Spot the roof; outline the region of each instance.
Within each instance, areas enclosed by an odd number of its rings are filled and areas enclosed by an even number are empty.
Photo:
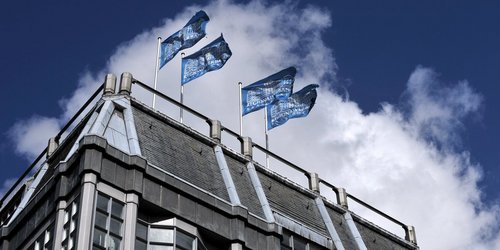
[[[124,154],[140,156],[150,165],[172,175],[189,184],[234,206],[243,206],[250,213],[267,223],[276,223],[285,229],[300,235],[324,246],[334,244],[336,248],[401,249],[418,249],[418,246],[369,222],[340,205],[330,202],[320,195],[319,190],[303,187],[262,166],[247,154],[242,154],[220,142],[220,134],[205,135],[157,111],[128,95],[127,91],[120,91],[120,95],[111,93],[106,89],[105,94],[95,106],[73,130],[57,150],[56,154],[43,164],[46,168],[35,179],[33,188],[40,190],[53,174],[52,166],[61,161],[66,161],[77,152],[80,141],[85,135],[96,135],[106,139],[108,144]],[[159,96],[180,106],[209,122],[213,121],[156,91]],[[220,133],[224,130],[239,139],[244,147],[244,139],[228,129],[212,124],[210,129]],[[33,193],[26,192],[19,204],[25,204],[18,209],[18,214],[32,198]],[[282,159],[293,168],[304,170]],[[151,91],[150,88],[135,80],[140,85]],[[250,142],[250,151],[253,146],[263,148]],[[270,156],[279,157],[270,152]]]

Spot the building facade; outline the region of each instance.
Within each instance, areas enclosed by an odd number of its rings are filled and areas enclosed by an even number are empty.
[[[81,108],[83,119],[59,142],[62,132],[50,141],[38,164],[33,164],[36,173],[27,179],[23,176],[2,200],[0,214],[0,250],[17,249],[43,250],[100,249],[121,250],[138,249],[198,249],[203,250],[224,249],[283,249],[306,250],[333,249],[418,249],[413,227],[405,225],[323,180],[317,174],[308,172],[267,151],[267,153],[307,176],[310,187],[303,187],[262,166],[252,158],[254,150],[265,150],[247,137],[242,137],[205,116],[149,88],[128,73],[123,73],[119,89],[115,91],[116,77],[107,74],[104,85],[95,93],[104,92],[95,105],[86,104]],[[173,119],[129,96],[134,83],[179,106],[208,123],[207,135]],[[403,227],[404,237],[397,236],[349,211],[348,200],[360,202]],[[241,148],[235,151],[220,141],[224,132],[240,141]],[[320,184],[330,188],[336,193],[337,203],[331,202],[320,194]]]

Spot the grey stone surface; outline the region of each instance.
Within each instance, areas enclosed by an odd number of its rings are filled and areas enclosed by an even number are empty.
[[[232,178],[237,190],[240,200],[244,206],[246,206],[250,212],[260,217],[265,218],[262,208],[254,188],[251,182],[249,174],[247,169],[243,163],[235,159],[228,154],[226,154],[226,161],[229,167]]]
[[[25,209],[21,212],[16,220],[14,220],[12,224],[7,227],[4,227],[6,234],[10,236],[9,245],[9,249],[18,249],[30,239],[30,235],[36,233],[45,221],[54,219],[55,206],[54,197],[54,192],[51,190],[43,190],[42,188],[37,201],[29,203]]]
[[[351,234],[344,217],[343,218],[342,212],[344,211],[340,212],[330,207],[326,204],[325,203],[327,211],[339,236],[345,249],[357,249],[353,236]]]
[[[268,222],[269,222],[271,226],[275,221],[272,210],[270,206],[267,198],[264,191],[256,170],[255,167],[252,162],[248,162],[246,166],[248,173],[248,175],[252,184],[258,200],[266,220]]]
[[[401,245],[382,234],[378,232],[371,227],[359,222],[354,218],[354,222],[367,248],[371,250],[398,250],[409,249],[406,247]]]
[[[188,134],[173,127],[164,121],[157,119],[134,107],[133,111],[135,118],[141,152],[148,162],[161,168],[210,192],[229,202],[229,197],[218,167],[215,157],[215,154],[211,146],[203,143]]]
[[[330,216],[327,211],[323,201],[320,197],[316,197],[315,200],[317,206],[321,216],[324,222],[328,232],[336,248],[340,250],[344,250],[345,249],[339,236],[331,219]]]
[[[216,158],[220,171],[222,177],[227,191],[232,205],[236,206],[240,206],[241,202],[235,185],[233,181],[233,177],[231,175],[230,170],[226,161],[226,158],[223,153],[222,148],[218,145],[214,146],[214,151]]]
[[[157,212],[170,218],[176,217],[196,227],[206,238],[211,249],[228,248],[232,245],[246,249],[279,249],[281,232],[286,229],[328,248],[333,248],[325,223],[318,208],[317,194],[288,181],[277,174],[257,166],[255,172],[264,195],[273,211],[276,223],[267,221],[246,165],[249,159],[222,146],[227,166],[242,205],[231,204],[214,152],[217,141],[203,136],[187,127],[177,123],[133,101],[131,113],[136,129],[141,155],[132,155],[116,147],[116,143],[125,144],[130,137],[116,138],[113,132],[120,131],[126,133],[127,121],[112,118],[108,128],[112,133],[80,136],[85,120],[56,151],[49,161],[49,167],[32,199],[11,225],[0,229],[0,250],[22,248],[44,229],[55,218],[57,202],[77,195],[82,184],[82,176],[95,175],[95,183],[101,182],[121,192],[136,195],[139,213]],[[353,220],[368,249],[414,249],[418,248],[353,214]],[[344,209],[324,201],[327,213],[345,249],[357,249],[354,239],[343,216]],[[93,208],[91,204],[82,204],[88,218]],[[67,157],[73,144],[78,146],[74,154]],[[81,192],[88,196],[85,203],[90,203],[92,192]],[[66,163],[57,163],[62,159],[67,159]],[[84,233],[90,236],[90,228]],[[133,234],[133,230],[129,229],[129,235]]]
[[[125,152],[130,154],[130,149],[128,141],[126,128],[124,118],[123,112],[115,109],[106,128],[104,132],[104,137],[107,139],[108,143]]]
[[[283,183],[283,180],[279,181],[266,175],[259,171],[258,174],[269,202],[273,210],[277,210],[281,214],[288,216],[297,221],[315,230],[320,234],[328,236],[328,232],[315,203],[314,198],[310,197],[295,189]]]

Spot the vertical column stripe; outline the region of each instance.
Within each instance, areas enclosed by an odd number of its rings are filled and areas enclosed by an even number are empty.
[[[351,212],[346,211],[346,212],[344,215],[345,220],[346,220],[348,227],[353,237],[354,238],[359,250],[367,250],[367,248],[364,243],[360,234],[354,222],[350,213]]]
[[[327,211],[322,199],[320,197],[316,197],[315,200],[317,206],[321,216],[327,228],[327,230],[331,237],[336,248],[336,249],[340,250],[344,250],[345,249],[338,234],[335,229],[334,225]]]
[[[214,148],[216,159],[220,169],[223,179],[225,185],[229,195],[230,200],[233,205],[241,205],[241,203],[235,186],[233,181],[227,164],[223,153],[221,147],[217,145]]]
[[[275,221],[272,211],[264,191],[261,184],[260,180],[258,177],[256,170],[254,166],[250,161],[247,165],[248,172],[251,180],[251,182],[255,190],[260,203],[267,221],[270,223],[274,223]]]

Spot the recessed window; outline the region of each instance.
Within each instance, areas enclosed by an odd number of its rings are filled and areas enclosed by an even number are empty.
[[[53,248],[53,240],[54,230],[53,225],[50,225],[36,240],[29,248],[28,246],[28,250],[52,250]]]
[[[185,250],[206,249],[198,244],[199,239],[195,236],[180,229],[174,225],[167,225],[149,224],[143,221],[139,220],[136,226],[136,239],[135,250]]]
[[[110,197],[98,194],[96,200],[96,208],[94,222],[93,245],[93,249],[97,249],[116,250],[121,249],[121,245],[123,232],[123,216],[124,204]]]
[[[295,235],[294,235],[287,231],[284,231],[282,236],[281,247],[282,250],[316,250],[325,249],[313,243],[302,237]]]
[[[62,250],[71,250],[76,248],[76,237],[78,218],[78,204],[76,198],[66,209],[64,214],[62,238]]]

